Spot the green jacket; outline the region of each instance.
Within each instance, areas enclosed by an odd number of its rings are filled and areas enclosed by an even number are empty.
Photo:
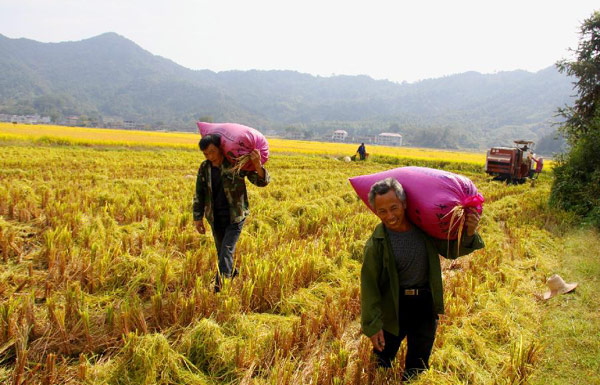
[[[382,329],[395,335],[399,335],[399,294],[400,290],[396,265],[389,238],[383,224],[381,222],[375,229],[372,235],[365,245],[364,260],[361,271],[361,321],[363,333],[370,337]],[[452,259],[465,255],[484,247],[483,239],[476,232],[470,245],[462,244],[457,254],[456,241],[451,241],[448,250],[448,241],[436,239],[427,235],[417,228],[425,242],[429,261],[429,283],[433,298],[434,309],[439,315],[444,313],[442,276],[439,255]]]
[[[247,177],[250,182],[260,187],[266,186],[270,181],[270,176],[266,169],[264,178],[260,178],[257,172],[253,171],[242,171],[237,175],[231,170],[231,166],[226,157],[220,167],[224,190],[229,206],[229,210],[231,219],[231,223],[237,223],[243,220],[249,213],[249,207],[246,186],[244,178]],[[198,221],[205,217],[212,227],[214,221],[211,176],[211,162],[205,159],[200,166],[198,171],[196,183],[196,189],[193,201],[193,217],[194,221]]]

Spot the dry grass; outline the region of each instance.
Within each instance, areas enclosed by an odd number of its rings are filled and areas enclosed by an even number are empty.
[[[242,275],[216,296],[211,291],[216,258],[212,239],[194,232],[190,210],[195,171],[202,158],[200,152],[174,149],[139,149],[3,142],[0,183],[0,383],[152,383],[337,384],[387,383],[401,375],[402,360],[390,371],[377,371],[370,361],[370,345],[359,329],[359,274],[363,244],[378,221],[357,198],[346,179],[351,176],[379,171],[391,166],[376,161],[345,163],[321,156],[275,154],[267,165],[274,181],[266,189],[249,188],[252,213],[239,240],[236,259]],[[549,210],[545,204],[550,180],[545,174],[535,185],[508,186],[491,181],[476,167],[456,159],[445,168],[459,170],[473,180],[486,198],[481,231],[488,247],[453,263],[443,262],[447,314],[441,319],[430,370],[417,383],[521,384],[543,375],[549,352],[544,326],[548,309],[532,295],[543,290],[543,283],[561,257],[561,243],[572,227],[574,218]],[[426,161],[419,159],[405,164],[438,165],[437,160]]]

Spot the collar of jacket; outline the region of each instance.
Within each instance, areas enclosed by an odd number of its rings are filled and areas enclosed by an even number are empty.
[[[386,239],[387,235],[385,229],[385,225],[381,221],[376,227],[373,233],[373,237],[375,238],[382,239]],[[416,230],[419,235],[423,236],[423,232],[415,225],[411,222],[410,221],[411,227],[412,225],[411,230]]]
[[[373,233],[373,237],[375,238],[384,239],[385,237],[385,227],[383,223],[381,221],[376,227]]]
[[[223,156],[223,160],[221,164],[221,165],[218,166],[218,168],[223,169],[228,169],[232,167],[232,166],[230,162],[227,157]],[[214,167],[211,161],[205,160],[209,163],[210,167]]]
[[[228,158],[223,155],[224,158],[222,163],[221,166],[222,170],[223,168],[227,169],[232,167],[231,163],[229,162]]]
[[[221,165],[217,167],[224,173],[225,173],[229,172],[232,167],[232,165],[228,159],[225,155],[221,164]],[[210,176],[210,169],[212,169],[213,165],[207,158],[204,162],[207,164],[208,171],[209,173],[209,178]]]

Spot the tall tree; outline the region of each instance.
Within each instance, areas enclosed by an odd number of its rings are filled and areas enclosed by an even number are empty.
[[[559,109],[559,114],[565,118],[565,123],[559,128],[569,144],[569,150],[557,158],[557,165],[554,169],[555,178],[552,189],[551,203],[557,206],[581,215],[589,222],[600,228],[600,66],[600,11],[595,11],[592,16],[583,22],[580,32],[580,41],[573,61],[562,60],[556,64],[559,70],[577,78],[574,87],[577,92],[577,99],[573,106],[569,106]]]

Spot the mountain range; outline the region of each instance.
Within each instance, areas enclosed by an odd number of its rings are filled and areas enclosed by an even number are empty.
[[[55,121],[69,115],[85,115],[91,122],[116,118],[144,123],[148,129],[193,130],[196,120],[228,121],[246,124],[268,133],[290,134],[307,138],[328,137],[334,129],[344,129],[353,137],[363,137],[383,132],[401,132],[406,144],[442,148],[484,148],[493,145],[508,145],[515,139],[530,139],[555,148],[556,109],[572,102],[572,80],[551,66],[535,73],[520,70],[486,74],[469,72],[411,83],[398,83],[385,80],[375,80],[367,76],[339,76],[323,77],[291,71],[228,71],[192,70],[145,50],[133,42],[115,33],[106,33],[95,37],[75,42],[44,43],[22,38],[14,40],[0,34],[0,113],[17,114],[37,113],[51,116]]]

